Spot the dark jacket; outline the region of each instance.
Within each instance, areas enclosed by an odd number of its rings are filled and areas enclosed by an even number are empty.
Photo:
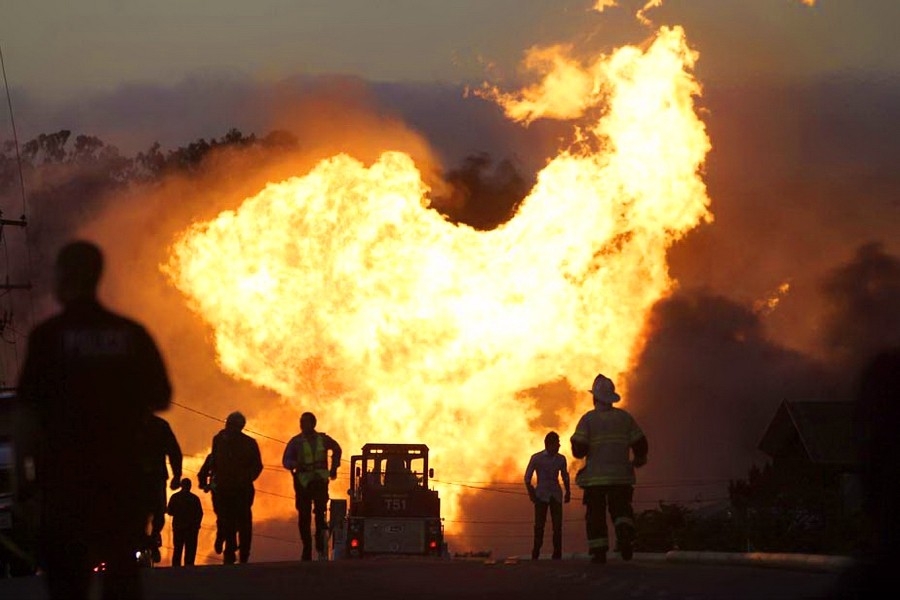
[[[145,474],[156,481],[164,481],[168,479],[168,470],[166,464],[167,456],[172,470],[172,478],[181,479],[183,457],[179,444],[167,421],[155,415],[149,415],[144,432],[144,447],[142,457]]]
[[[38,478],[42,486],[47,484],[74,485],[93,494],[84,478],[88,472],[98,477],[121,476],[139,471],[139,449],[136,443],[148,413],[166,408],[170,405],[171,388],[163,361],[152,339],[141,325],[107,310],[94,300],[86,300],[67,306],[64,311],[36,327],[29,337],[28,350],[19,383],[19,396],[23,407],[34,415],[40,439],[38,451]]]
[[[263,468],[258,444],[254,439],[239,431],[231,430],[226,428],[221,431],[213,438],[211,454],[211,470],[215,477],[216,486],[218,490],[243,488],[250,487],[260,474]]]
[[[166,512],[173,517],[172,524],[173,530],[196,530],[200,528],[203,515],[203,511],[199,497],[189,491],[181,490],[170,497]]]

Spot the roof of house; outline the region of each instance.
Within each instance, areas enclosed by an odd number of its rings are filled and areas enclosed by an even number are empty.
[[[796,434],[810,461],[817,464],[836,465],[853,465],[858,463],[858,444],[854,429],[855,403],[846,401],[784,401],[781,405],[767,428],[758,448],[772,457],[779,455]]]

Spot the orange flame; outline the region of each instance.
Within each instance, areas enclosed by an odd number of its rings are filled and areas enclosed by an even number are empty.
[[[665,254],[672,242],[709,217],[706,190],[699,172],[710,144],[692,101],[701,92],[690,72],[696,58],[680,28],[662,28],[648,49],[626,46],[584,68],[558,47],[541,51],[544,82],[512,96],[493,92],[513,118],[577,117],[604,103],[606,112],[583,127],[580,144],[550,160],[513,220],[490,232],[450,223],[429,206],[429,190],[410,156],[390,151],[368,166],[343,153],[321,162],[305,175],[274,183],[209,222],[195,223],[174,242],[164,271],[213,331],[219,363],[226,373],[277,392],[297,411],[317,411],[322,428],[352,451],[366,442],[425,442],[433,449],[433,463],[442,480],[472,481],[496,476],[499,465],[521,464],[544,434],[531,425],[541,410],[535,398],[523,401],[523,391],[564,377],[576,390],[587,389],[598,369],[615,378],[628,368],[650,306],[671,289]],[[552,407],[564,437],[590,403],[586,393],[583,402]],[[442,488],[446,517],[458,511],[460,488]],[[293,421],[267,433],[288,437],[297,430]]]
[[[766,297],[753,302],[753,311],[758,314],[767,315],[774,311],[778,306],[783,298],[787,295],[790,290],[790,285],[787,281],[778,286],[775,290]]]

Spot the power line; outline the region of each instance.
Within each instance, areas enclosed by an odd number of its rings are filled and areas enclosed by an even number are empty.
[[[0,45],[0,70],[2,70],[11,125],[12,129],[18,167],[22,204],[22,214],[24,219],[26,212],[26,196],[18,138],[11,98],[2,50],[2,45]]]
[[[434,479],[430,480],[435,483],[488,492],[522,496],[528,496],[526,492],[507,489],[499,489],[495,486],[523,485],[523,483],[518,483],[498,481],[484,482],[485,486],[471,485],[475,482],[449,481]],[[654,482],[640,484],[634,487],[679,487],[683,484],[686,487],[694,485],[710,485],[714,483],[721,483],[729,480],[678,480]],[[224,423],[225,420],[210,414],[172,400],[173,405],[215,421]],[[656,500],[643,500],[633,501],[634,504],[683,503],[687,501],[676,500],[672,501],[660,499]],[[263,438],[284,444],[288,442],[245,428],[247,432]],[[260,493],[287,498],[293,500],[293,497],[257,489]],[[686,502],[702,502],[726,500],[730,498],[718,498],[700,499]],[[263,465],[271,470],[277,470],[280,468],[273,465]],[[582,496],[570,498],[574,501],[582,501]],[[351,462],[347,459],[342,459],[342,462]]]
[[[225,424],[225,419],[220,418],[177,402],[172,401],[171,404],[178,407],[208,418]],[[287,445],[286,441],[263,434],[264,433],[257,432],[248,428],[242,430],[259,437]]]

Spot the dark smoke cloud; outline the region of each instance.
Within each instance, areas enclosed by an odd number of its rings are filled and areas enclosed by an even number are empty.
[[[766,425],[780,403],[787,399],[820,399],[830,392],[829,379],[823,368],[802,355],[782,347],[766,338],[759,316],[746,307],[722,296],[706,291],[683,291],[658,303],[653,309],[647,328],[647,341],[628,379],[629,405],[650,440],[652,459],[641,475],[646,480],[719,480],[723,485],[727,479],[743,476],[748,465],[760,457],[757,447]]]
[[[495,164],[492,158],[484,152],[466,158],[461,166],[447,172],[444,177],[452,189],[447,196],[436,201],[434,207],[447,216],[451,222],[468,224],[479,230],[491,230],[512,218],[534,183],[534,179],[527,179],[512,161],[505,159]]]
[[[652,459],[643,474],[646,479],[712,479],[722,481],[743,476],[749,464],[765,459],[756,449],[766,426],[783,400],[853,400],[859,371],[876,353],[900,343],[900,258],[886,253],[881,244],[861,245],[848,262],[831,270],[817,285],[826,310],[818,328],[822,360],[787,348],[769,336],[763,322],[766,317],[731,299],[705,291],[681,291],[655,305],[646,329],[647,340],[628,379],[629,402],[651,441]]]
[[[824,281],[822,291],[829,308],[823,321],[822,343],[835,368],[850,372],[858,370],[878,352],[890,347],[900,346],[900,259],[886,253],[882,244],[872,243],[860,247],[849,263],[833,270]]]
[[[704,287],[746,304],[770,295],[781,283],[791,283],[790,293],[765,321],[767,332],[778,342],[822,359],[819,329],[827,303],[817,288],[823,276],[842,262],[859,246],[876,240],[884,243],[886,252],[900,253],[900,176],[894,157],[900,154],[900,138],[892,134],[900,124],[900,81],[895,77],[859,74],[810,84],[778,85],[707,86],[702,97],[713,148],[706,164],[706,174],[715,222],[692,233],[674,247],[670,255],[672,272],[685,288]]]

